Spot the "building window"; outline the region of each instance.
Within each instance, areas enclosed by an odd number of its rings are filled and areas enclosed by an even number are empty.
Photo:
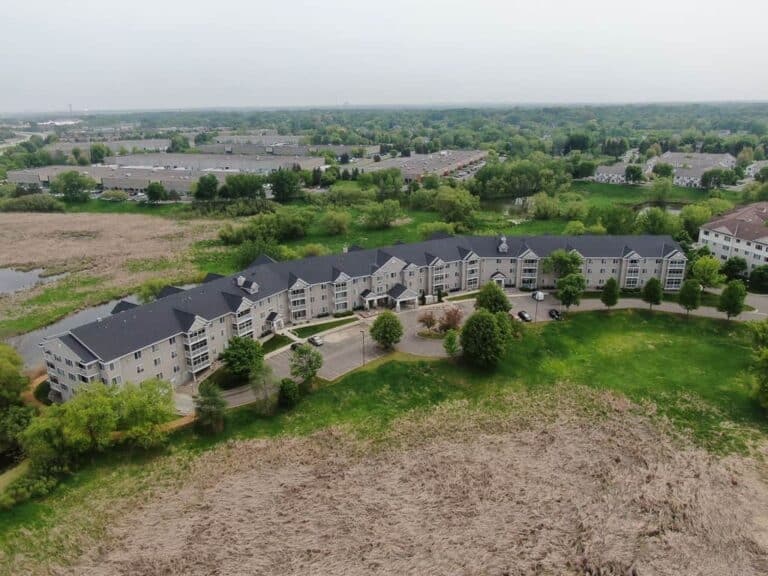
[[[65,364],[70,367],[73,367],[73,361],[69,359],[65,359]]]
[[[173,370],[174,374],[179,372],[180,371],[180,367],[178,365],[174,365]]]
[[[139,373],[139,374],[144,372],[144,369],[142,365],[138,365],[140,366],[137,366],[137,373]]]
[[[137,360],[141,359],[142,353],[141,351],[138,351],[134,353],[134,359]]]
[[[154,358],[153,363],[155,367],[159,366],[161,363],[161,362],[160,358]]]
[[[159,350],[159,346],[157,344],[153,344],[155,345],[152,345],[152,352],[157,352]]]
[[[175,337],[171,337],[169,340],[169,344],[172,345],[174,345],[176,341],[176,339]]]

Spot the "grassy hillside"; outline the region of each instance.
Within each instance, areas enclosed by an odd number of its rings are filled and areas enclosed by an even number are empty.
[[[752,397],[752,355],[745,327],[737,323],[640,311],[572,314],[568,321],[532,327],[523,341],[515,344],[497,371],[489,374],[471,371],[448,361],[429,361],[397,353],[324,386],[303,400],[294,410],[266,418],[256,416],[248,406],[232,411],[225,433],[214,439],[198,436],[191,431],[179,432],[163,454],[111,453],[99,457],[72,476],[50,496],[0,514],[0,548],[8,554],[24,554],[40,559],[66,557],[81,536],[98,536],[105,525],[120,508],[119,503],[152,491],[158,485],[172,484],[190,460],[203,451],[228,439],[308,434],[332,426],[342,426],[361,438],[379,439],[394,420],[414,411],[427,411],[449,400],[466,400],[479,409],[494,410],[494,398],[512,391],[550,391],[556,384],[569,383],[624,393],[635,402],[655,404],[659,415],[669,419],[679,430],[688,432],[700,445],[717,452],[745,452],[753,439],[766,437],[766,417]],[[4,565],[0,555],[0,575]]]

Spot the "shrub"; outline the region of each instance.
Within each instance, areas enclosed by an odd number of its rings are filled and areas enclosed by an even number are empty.
[[[355,313],[354,312],[350,310],[346,310],[348,311],[339,312],[335,312],[333,315],[334,318],[342,318],[351,316]]]
[[[436,234],[444,234],[451,235],[455,234],[455,225],[447,222],[429,222],[418,225],[417,231],[420,237],[425,240],[432,238]]]
[[[458,338],[458,334],[456,330],[451,329],[446,332],[445,337],[443,343],[443,347],[445,351],[449,356],[449,357],[454,358],[458,356],[460,352],[460,350]]]
[[[25,196],[3,200],[0,204],[0,212],[64,212],[65,206],[62,202],[47,194],[33,194]]]
[[[298,250],[301,257],[314,257],[324,255],[326,252],[326,248],[322,244],[316,243],[311,243],[301,246]]]
[[[460,307],[452,306],[445,309],[439,321],[439,330],[442,332],[446,332],[450,330],[458,330],[461,324],[463,317],[463,313]]]
[[[429,189],[423,188],[410,193],[409,202],[412,209],[421,210],[433,210],[435,199],[437,192],[433,189]]]
[[[431,331],[437,323],[437,318],[432,310],[427,310],[418,316],[418,322],[423,325],[426,329]]]
[[[300,399],[300,393],[299,386],[295,381],[290,378],[285,378],[281,380],[279,390],[279,405],[284,408],[289,409],[295,406]]]
[[[44,404],[48,405],[52,402],[49,399],[49,394],[51,389],[50,382],[46,380],[38,386],[34,391],[34,397],[40,402]]]
[[[332,236],[344,234],[348,231],[351,221],[351,215],[345,211],[328,211],[323,216],[321,220],[321,225],[327,234]]]
[[[395,220],[401,216],[402,212],[398,201],[389,199],[379,203],[374,203],[365,208],[364,221],[367,228],[374,229],[382,229],[389,228],[393,224]]]
[[[101,194],[100,199],[108,201],[119,202],[126,202],[129,198],[129,194],[124,191],[120,190],[106,190]]]

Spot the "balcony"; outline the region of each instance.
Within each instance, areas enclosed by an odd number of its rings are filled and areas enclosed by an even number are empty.
[[[630,277],[637,278],[639,275],[639,268],[635,267],[633,267],[627,269],[627,274],[625,275],[629,278]]]

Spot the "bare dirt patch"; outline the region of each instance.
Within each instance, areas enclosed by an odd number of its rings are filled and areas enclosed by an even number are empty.
[[[363,444],[336,430],[308,438],[233,442],[198,459],[181,488],[170,490],[144,503],[110,530],[109,538],[62,574],[101,575],[402,574],[436,574],[747,575],[768,573],[764,510],[768,508],[768,490],[753,462],[742,459],[720,459],[663,433],[643,414],[623,401],[601,401],[588,410],[577,403],[549,400],[531,411],[520,399],[500,399],[493,412],[473,410],[462,402],[442,407],[424,417],[400,421],[384,444]]]

